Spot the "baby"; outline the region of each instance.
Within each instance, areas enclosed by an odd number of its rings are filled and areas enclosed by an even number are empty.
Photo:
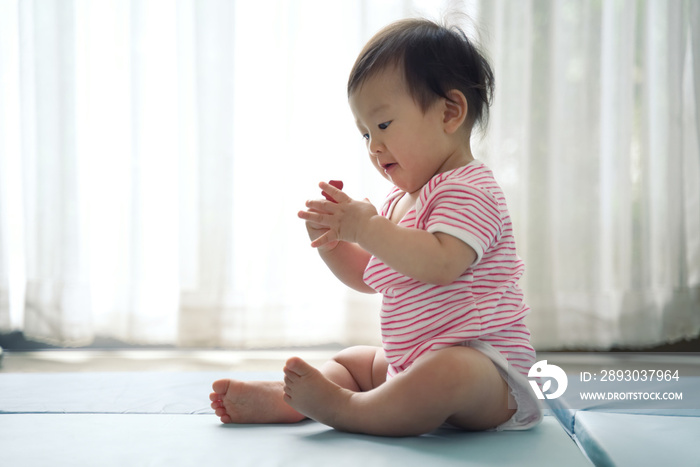
[[[310,418],[339,430],[386,436],[424,435],[446,423],[462,430],[527,429],[541,421],[540,409],[525,377],[536,359],[523,318],[530,312],[517,283],[525,268],[516,253],[512,227],[503,192],[486,166],[473,158],[470,143],[472,128],[485,123],[494,88],[491,67],[462,31],[419,19],[406,19],[390,25],[375,35],[360,53],[348,80],[349,104],[375,169],[395,185],[379,212],[370,202],[354,200],[330,183],[319,183],[327,198],[306,202],[307,210],[300,212],[312,242],[331,271],[345,284],[361,292],[382,293],[381,325],[383,348],[360,346],[343,350],[318,370],[296,356],[286,361],[284,382],[246,382],[227,379],[214,381],[211,406],[223,423],[290,423]]]

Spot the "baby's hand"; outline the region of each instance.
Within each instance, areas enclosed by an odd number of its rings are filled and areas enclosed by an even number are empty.
[[[330,183],[321,182],[319,186],[332,200],[328,201],[319,200],[307,201],[306,205],[308,210],[299,212],[299,217],[307,221],[307,226],[314,226],[317,232],[326,229],[324,233],[312,241],[311,247],[328,249],[329,244],[334,245],[339,241],[358,242],[359,236],[370,219],[377,214],[377,210],[368,200],[362,201],[356,201]]]
[[[329,228],[307,220],[306,223],[307,230],[309,237],[312,242],[328,232]],[[326,244],[319,248],[321,250],[329,251],[336,247],[338,243],[337,241],[326,243]],[[332,180],[328,184],[342,191],[343,185],[343,181]],[[328,200],[334,203],[337,203],[333,198],[324,191],[322,191],[322,195]],[[319,213],[320,212],[310,209],[311,212]]]
[[[306,223],[307,230],[309,237],[313,244],[316,240],[325,234],[329,232],[329,228],[312,222],[307,220]],[[321,247],[319,247],[320,250],[329,251],[333,249],[340,243],[336,240],[336,241],[326,243]],[[310,212],[315,212],[317,211],[310,210]]]

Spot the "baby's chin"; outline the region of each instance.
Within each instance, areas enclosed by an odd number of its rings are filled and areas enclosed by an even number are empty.
[[[429,181],[425,181],[425,183],[415,182],[410,183],[400,179],[397,177],[385,176],[391,183],[402,191],[408,194],[413,194],[420,191],[425,185]]]
[[[388,171],[384,168],[378,165],[375,166],[382,177],[386,179],[403,192],[411,194],[422,189],[426,182],[422,183],[414,181],[409,181],[404,179],[399,172],[400,168],[397,164],[393,164],[397,166]]]

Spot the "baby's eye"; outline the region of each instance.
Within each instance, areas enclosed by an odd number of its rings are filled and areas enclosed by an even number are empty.
[[[386,121],[388,122],[381,123],[377,126],[382,130],[384,130],[393,122],[389,121]]]
[[[368,140],[369,140],[369,135],[370,134],[366,133],[362,135],[363,139]]]

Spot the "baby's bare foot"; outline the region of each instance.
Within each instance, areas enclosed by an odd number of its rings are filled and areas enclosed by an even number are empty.
[[[280,382],[252,382],[223,379],[214,382],[212,387],[214,392],[210,394],[211,406],[222,423],[294,423],[303,420],[305,416],[296,411],[284,401],[284,384]]]
[[[337,385],[328,379],[316,369],[298,357],[293,357],[287,361],[284,371],[285,375],[284,396],[285,402],[302,414],[317,421],[342,430],[345,426],[344,413],[349,401],[352,396],[352,392]]]

